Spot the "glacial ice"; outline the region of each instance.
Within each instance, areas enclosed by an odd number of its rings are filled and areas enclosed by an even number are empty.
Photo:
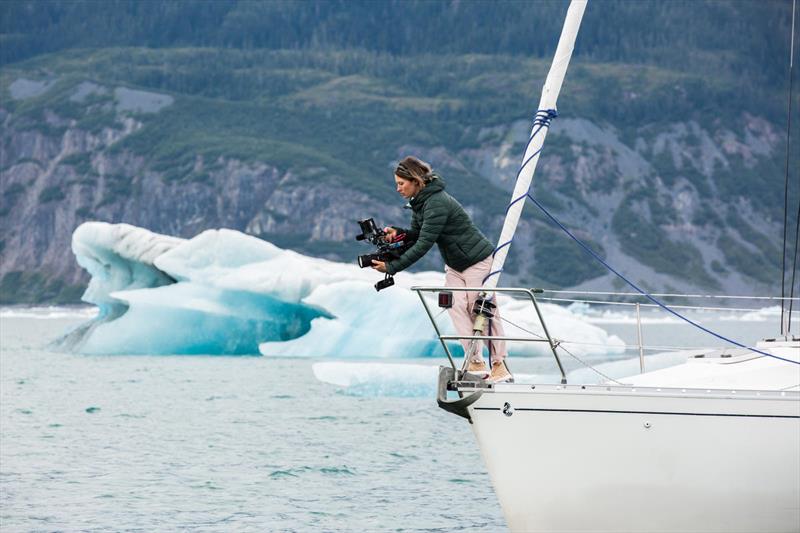
[[[326,361],[314,363],[312,368],[315,378],[321,382],[336,386],[339,391],[347,396],[370,397],[380,396],[399,397],[433,397],[437,394],[438,365],[430,364],[362,362]],[[560,378],[555,373],[551,375],[538,375],[515,372],[515,383],[558,383]]]
[[[397,286],[377,293],[372,286],[381,276],[373,270],[302,255],[254,237],[229,229],[209,230],[187,240],[153,233],[130,225],[87,222],[74,231],[72,247],[78,262],[93,276],[82,299],[99,307],[98,316],[62,338],[61,347],[83,353],[98,354],[245,354],[273,356],[347,358],[369,357],[388,358],[445,355],[416,294],[408,289],[415,285],[443,285],[443,272],[401,273],[396,277]],[[584,344],[570,347],[574,354],[623,353],[622,341],[561,306],[543,304],[543,310],[550,333],[559,338],[580,339]],[[543,333],[529,303],[502,297],[500,304],[506,319],[530,332]],[[547,353],[542,343],[509,343],[511,355],[531,356]],[[431,303],[442,331],[453,332],[449,318]],[[520,336],[528,334],[508,324],[505,333]],[[457,356],[463,351],[455,342],[449,345]]]
[[[314,363],[312,368],[315,378],[324,383],[335,386],[340,393],[350,396],[365,397],[434,397],[437,391],[438,366],[431,364],[417,364],[370,362],[325,361]],[[569,384],[594,384],[607,382],[605,376],[625,382],[625,377],[638,375],[639,369],[639,357],[633,357],[593,364],[596,370],[583,367],[574,369],[566,374]],[[691,355],[696,354],[697,350],[650,354],[647,359],[648,371],[658,370],[682,363]],[[514,371],[515,383],[560,383],[560,377],[553,364],[553,371],[546,374],[528,374]]]

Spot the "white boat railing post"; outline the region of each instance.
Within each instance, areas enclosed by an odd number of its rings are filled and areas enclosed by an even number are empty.
[[[458,370],[453,357],[445,341],[433,315],[430,310],[420,290],[416,290],[416,291],[431,322],[453,370],[455,372]]]
[[[640,373],[644,373],[644,357],[643,340],[641,324],[640,308],[640,304],[637,302],[635,305],[636,315],[637,331],[638,343],[639,355],[640,369]]]
[[[553,354],[561,375],[561,384],[566,384],[567,380],[564,368],[556,350],[558,342],[553,340],[548,330],[534,294],[538,289],[527,289],[526,292],[529,296],[539,319],[544,333]]]

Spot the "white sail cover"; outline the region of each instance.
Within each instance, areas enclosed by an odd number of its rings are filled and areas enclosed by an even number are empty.
[[[518,223],[548,129],[550,119],[555,111],[557,100],[573,51],[576,38],[588,0],[572,0],[568,10],[553,61],[544,85],[535,121],[531,133],[531,138],[528,144],[512,196],[512,201],[507,213],[495,253],[490,276],[484,281],[484,287],[489,288],[496,287]]]

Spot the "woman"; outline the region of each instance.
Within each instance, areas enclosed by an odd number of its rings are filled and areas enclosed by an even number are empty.
[[[409,155],[396,166],[395,177],[397,192],[409,201],[409,205],[412,210],[411,229],[407,230],[394,227],[385,228],[388,238],[393,239],[399,231],[417,240],[399,259],[385,262],[373,260],[373,268],[383,273],[394,274],[407,268],[425,255],[435,242],[445,262],[446,287],[480,287],[491,268],[493,246],[472,222],[462,206],[446,192],[444,180],[433,172],[429,164]],[[488,371],[480,348],[467,364],[467,371],[494,382],[514,381],[505,364],[507,354],[505,341],[492,341],[489,347],[492,370]],[[454,291],[454,305],[448,310],[455,328],[460,335],[471,335],[474,318],[471,310],[477,296],[476,292]],[[492,321],[492,335],[500,336],[504,335],[498,308]],[[461,340],[467,353],[470,340]]]

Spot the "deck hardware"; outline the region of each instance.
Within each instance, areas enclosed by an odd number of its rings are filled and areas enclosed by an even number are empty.
[[[651,423],[648,421],[647,421],[643,423],[644,427],[644,428],[649,429],[651,428]]]
[[[509,417],[513,415],[514,411],[513,407],[509,404],[511,403],[505,402],[502,411],[505,416]]]
[[[450,291],[443,291],[438,294],[438,305],[440,308],[447,309],[452,308],[453,304],[453,293]]]
[[[472,423],[472,418],[467,408],[480,398],[484,391],[479,388],[475,387],[475,392],[469,393],[465,395],[459,391],[460,398],[456,400],[447,400],[447,391],[451,383],[455,380],[456,371],[452,368],[441,366],[439,368],[439,379],[437,395],[437,402],[439,407],[447,411],[463,417],[467,419]],[[464,386],[469,381],[463,380],[455,384],[457,391],[459,386]]]

